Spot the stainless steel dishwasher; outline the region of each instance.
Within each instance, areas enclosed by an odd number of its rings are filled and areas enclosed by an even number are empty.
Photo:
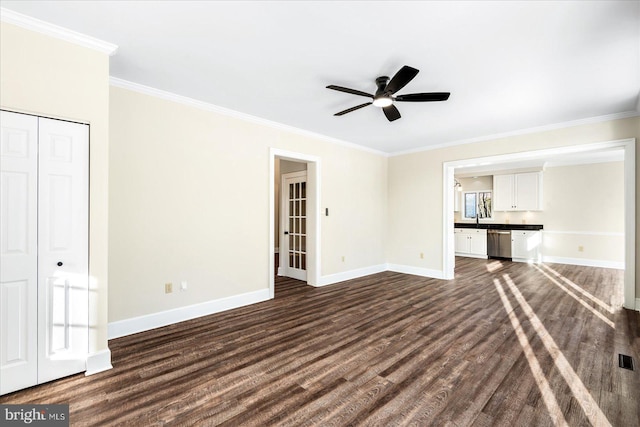
[[[505,230],[487,229],[487,251],[489,259],[490,258],[512,259],[511,250],[511,230]]]

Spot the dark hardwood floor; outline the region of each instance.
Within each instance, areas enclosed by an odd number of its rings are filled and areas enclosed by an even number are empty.
[[[296,280],[277,278],[276,299],[110,341],[114,369],[92,376],[77,375],[1,397],[0,403],[70,403],[71,425],[171,425],[286,426],[403,425],[508,426],[589,425],[636,426],[640,417],[640,313],[621,308],[622,271],[552,264],[540,265],[457,258],[456,279],[445,281],[387,272],[321,288],[311,288]],[[636,371],[618,368],[618,353],[632,355]]]

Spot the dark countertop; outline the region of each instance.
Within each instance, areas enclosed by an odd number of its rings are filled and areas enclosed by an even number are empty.
[[[472,228],[487,229],[510,230],[542,230],[544,225],[538,224],[505,224],[483,223],[478,224],[474,223],[454,223],[454,228]]]

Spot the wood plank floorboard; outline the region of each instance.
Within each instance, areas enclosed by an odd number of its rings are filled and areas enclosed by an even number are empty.
[[[195,426],[401,426],[405,425],[496,426],[552,426],[563,420],[570,426],[597,425],[632,426],[640,420],[640,313],[621,308],[623,272],[619,270],[554,264],[534,265],[502,261],[456,258],[455,280],[445,281],[391,272],[385,272],[320,288],[312,288],[297,280],[278,277],[273,300],[109,341],[114,369],[91,376],[76,375],[0,397],[0,403],[69,403],[71,426],[141,426],[164,425]],[[618,368],[617,353],[632,355],[636,365],[635,372]],[[536,363],[543,378],[536,377],[530,363]],[[562,413],[550,413],[549,401]],[[527,357],[522,341],[535,360]],[[549,388],[540,389],[543,380]]]

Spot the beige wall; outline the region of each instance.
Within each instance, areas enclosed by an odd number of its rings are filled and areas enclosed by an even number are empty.
[[[604,163],[546,168],[543,176],[544,196],[543,200],[544,211],[539,214],[544,220],[545,228],[557,231],[584,231],[624,233],[624,162],[609,162]]]
[[[2,109],[82,122],[90,124],[90,261],[89,265],[92,290],[90,304],[90,352],[96,352],[107,348],[107,313],[108,261],[107,257],[108,205],[109,85],[109,59],[107,55],[87,48],[49,37],[9,24],[0,22],[0,105]]]
[[[321,162],[321,205],[330,209],[331,217],[321,216],[321,275],[328,275],[384,263],[385,255],[387,159],[383,156],[157,98],[121,88],[111,87],[110,145],[109,256],[110,291],[109,321],[112,322],[268,288],[269,218],[269,147],[320,157]],[[176,288],[183,279],[189,283],[187,292],[164,293],[164,284],[171,281]]]
[[[543,173],[543,210],[527,212],[494,212],[493,219],[485,222],[519,224],[544,224],[543,255],[555,258],[567,258],[616,263],[624,263],[624,162],[607,162],[605,163],[550,167],[546,168]],[[476,178],[459,178],[464,191],[475,191],[493,188],[492,176],[480,176]],[[455,215],[456,221],[465,222],[474,222],[461,219],[462,211]]]
[[[302,162],[289,161],[280,159],[279,163],[278,161],[279,165],[278,171],[280,175],[290,173],[302,171],[307,169],[306,163]]]
[[[536,213],[546,230],[543,241],[543,254],[555,257],[605,261],[624,264],[624,162],[605,163],[549,168],[545,170],[543,179],[544,195],[544,211]]]

